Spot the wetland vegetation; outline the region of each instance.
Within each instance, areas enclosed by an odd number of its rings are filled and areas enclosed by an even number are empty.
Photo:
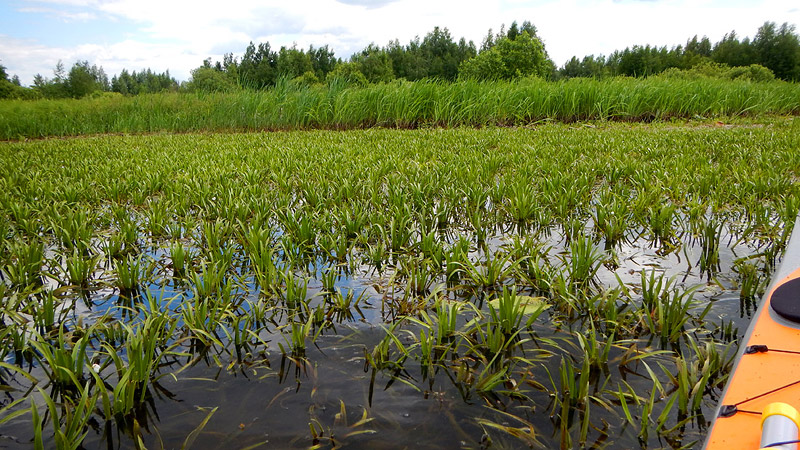
[[[21,140],[32,138],[110,133],[245,131],[314,129],[344,130],[377,127],[408,129],[438,127],[526,126],[534,123],[592,121],[625,121],[710,120],[721,117],[734,120],[800,113],[800,84],[781,81],[757,82],[699,77],[692,79],[664,76],[644,79],[612,78],[602,80],[581,78],[552,82],[537,78],[526,78],[508,81],[462,81],[451,83],[429,80],[412,82],[400,81],[356,87],[342,79],[323,85],[307,85],[286,79],[268,90],[186,94],[172,93],[140,95],[132,97],[106,96],[95,98],[28,101],[10,100],[0,102],[0,140]]]
[[[703,436],[746,325],[792,230],[800,205],[800,123],[796,118],[759,118],[724,126],[711,122],[639,124],[604,122],[512,128],[319,131],[265,133],[121,135],[0,143],[1,318],[0,441],[6,447],[110,448],[337,447],[348,445],[375,448],[661,447],[692,448]],[[692,86],[719,100],[659,104],[658,80],[566,83],[550,92],[532,80],[506,84],[467,83],[458,88],[432,83],[382,85],[338,92],[312,88],[239,96],[243,114],[220,128],[302,128],[315,110],[330,128],[385,125],[414,128],[430,123],[479,125],[532,120],[560,111],[567,120],[639,115],[646,105],[660,116],[705,114],[796,113],[797,101],[783,101],[752,83]],[[37,123],[29,114],[69,105],[3,103],[3,137],[139,131],[218,129],[202,121],[216,110],[180,107],[189,119],[163,106],[193,98],[141,96],[107,108],[154,103],[164,114],[114,116],[101,108]],[[618,89],[617,100],[604,103],[591,100],[594,89]],[[365,119],[356,113],[371,104],[390,116]],[[515,105],[528,94],[560,99]],[[447,95],[454,108],[440,112],[434,99]],[[287,93],[281,104],[265,97]],[[278,122],[250,123],[262,115]],[[105,115],[104,127],[90,115]]]

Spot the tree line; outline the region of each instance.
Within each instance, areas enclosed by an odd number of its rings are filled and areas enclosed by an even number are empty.
[[[558,71],[561,77],[590,77],[627,76],[639,77],[659,74],[670,69],[689,70],[696,67],[707,67],[714,64],[729,68],[744,67],[758,65],[768,69],[779,79],[790,81],[800,81],[800,40],[794,26],[784,22],[779,28],[774,22],[766,22],[760,27],[752,40],[746,37],[740,40],[735,31],[728,33],[718,42],[712,44],[707,37],[699,39],[696,35],[683,46],[679,45],[671,48],[651,46],[635,46],[614,52],[609,57],[590,55],[580,59],[573,57]]]
[[[334,52],[327,46],[305,49],[282,47],[275,52],[267,42],[257,45],[251,42],[240,59],[229,53],[224,56],[222,61],[212,62],[209,58],[199,67],[192,71],[192,79],[185,87],[190,90],[215,91],[236,89],[241,87],[258,89],[273,86],[280,80],[289,79],[308,84],[320,83],[333,79],[340,79],[356,84],[389,82],[398,79],[413,81],[428,79],[452,81],[465,76],[484,79],[511,78],[518,76],[534,76],[549,77],[553,71],[553,66],[533,25],[526,21],[519,27],[515,21],[510,28],[495,35],[490,30],[479,51],[473,42],[462,38],[456,41],[447,28],[436,27],[421,39],[417,37],[404,45],[397,40],[391,41],[384,47],[371,44],[345,61],[334,57]]]
[[[103,69],[86,61],[76,62],[68,72],[60,61],[49,79],[37,74],[31,88],[22,87],[17,76],[9,77],[4,66],[0,65],[0,98],[77,98],[109,92],[130,95],[168,91],[227,91],[239,89],[266,89],[285,81],[311,85],[338,80],[357,85],[387,82],[399,79],[410,81],[429,79],[452,81],[463,79],[494,80],[534,76],[553,80],[578,77],[603,78],[617,76],[644,77],[666,73],[672,76],[706,76],[747,79],[761,81],[777,78],[789,81],[800,81],[800,39],[793,25],[764,22],[753,38],[740,39],[734,30],[713,45],[707,37],[689,39],[685,44],[669,48],[646,45],[629,47],[608,55],[589,55],[580,59],[573,57],[558,69],[552,61],[534,26],[526,20],[520,25],[514,21],[507,30],[503,25],[498,33],[489,30],[479,47],[463,38],[455,40],[447,28],[436,27],[422,38],[417,37],[404,44],[395,39],[383,47],[371,44],[346,60],[337,57],[329,46],[302,48],[294,46],[275,49],[268,42],[248,45],[241,57],[228,52],[220,62],[207,59],[191,73],[191,80],[180,83],[167,72],[157,73],[148,69],[138,72],[125,70],[109,79]]]

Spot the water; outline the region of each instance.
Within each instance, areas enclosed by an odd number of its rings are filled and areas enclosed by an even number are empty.
[[[395,274],[391,268],[381,273],[351,260],[350,269],[337,279],[335,288],[364,296],[364,303],[347,318],[326,327],[313,342],[308,338],[305,358],[283,355],[278,344],[288,345],[285,313],[278,314],[278,323],[258,332],[263,343],[252,342],[238,353],[213,346],[202,351],[185,343],[175,350],[183,355],[164,358],[158,381],[150,384],[150,397],[136,417],[147,448],[178,448],[194,437],[192,448],[244,448],[261,444],[266,448],[350,447],[355,448],[523,448],[530,445],[548,448],[584,446],[593,448],[678,447],[702,440],[721,386],[708,389],[699,411],[684,419],[671,412],[660,434],[655,431],[656,422],[669,397],[655,396],[655,410],[642,420],[643,409],[635,404],[646,401],[654,385],[652,371],[670,395],[671,358],[667,353],[624,364],[637,354],[688,348],[685,343],[664,345],[650,335],[628,336],[610,348],[608,364],[590,370],[588,401],[565,409],[559,368],[563,362],[580,370],[583,355],[576,335],[587,333],[587,317],[567,317],[551,308],[538,319],[532,329],[521,332],[516,338],[525,341],[504,357],[509,380],[483,393],[475,388],[475,379],[487,363],[465,346],[430,369],[413,357],[406,359],[400,368],[372,369],[364,358],[382,341],[393,316],[387,312],[385,287]],[[713,304],[702,326],[693,325],[687,333],[697,342],[719,338],[717,328],[728,321],[735,330],[733,338],[741,337],[753,312],[753,304],[740,301],[734,268],[734,259],[757,252],[745,245],[730,249],[728,231],[721,236],[720,269],[713,277],[699,271],[697,262],[701,255],[700,246],[690,240],[671,253],[640,237],[613,247],[616,263],[603,266],[597,276],[603,286],[615,286],[621,281],[637,295],[641,269],[655,270],[675,279],[680,289],[701,285],[694,297],[701,302],[692,312],[698,315],[708,301]],[[76,301],[72,322],[96,320],[105,313],[116,319],[126,319],[113,289],[101,288]],[[140,291],[172,301],[164,304],[179,314],[182,299],[193,298],[191,286],[174,281],[157,264]],[[89,424],[84,448],[135,448],[129,431],[95,421]],[[23,415],[6,423],[0,432],[0,447],[28,448],[33,440],[29,415]],[[320,276],[331,266],[319,258],[310,262],[309,311],[326,304]],[[244,315],[259,297],[252,277],[244,274],[233,291]],[[410,323],[396,331],[401,344],[413,348],[422,326]],[[489,308],[471,292],[456,288],[444,294],[453,300],[477,304],[485,314]],[[617,392],[625,394],[635,422],[645,420],[648,436],[641,435],[642,427],[625,419]],[[510,241],[506,236],[489,239],[486,249],[472,253],[473,261],[485,252],[492,253]],[[550,258],[567,249],[562,238],[554,233],[544,243],[551,245]],[[164,260],[163,248],[150,249],[149,258]],[[458,322],[460,327],[476,315],[465,309]],[[4,399],[5,405],[23,393],[9,391]],[[43,379],[42,369],[32,366],[31,374]],[[481,342],[478,336],[467,336],[470,342]],[[220,340],[229,347],[225,334],[219,334]],[[37,406],[45,402],[34,392]],[[111,367],[102,376],[113,378]],[[606,339],[598,325],[599,339]],[[398,359],[396,348],[390,357]],[[200,425],[213,412],[204,427]]]

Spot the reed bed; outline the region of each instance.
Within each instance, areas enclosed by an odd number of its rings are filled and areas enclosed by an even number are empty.
[[[305,86],[286,81],[267,91],[242,90],[233,93],[163,94],[76,100],[0,101],[0,140],[111,133],[129,133],[367,128],[371,127],[412,128],[435,126],[516,126],[551,120],[566,122],[590,120],[645,121],[675,119],[797,114],[800,110],[800,85],[778,81],[763,83],[704,79],[691,81],[653,77],[646,79],[615,78],[604,80],[580,79],[552,82],[536,79],[523,79],[515,81],[446,83],[434,81],[402,82],[355,87],[336,81],[327,85]]]
[[[9,400],[0,405],[0,422],[21,446],[52,441],[61,448],[112,446],[187,447],[197,443],[253,447],[276,441],[317,448],[413,441],[406,428],[433,446],[691,447],[701,439],[756,299],[781,256],[800,206],[798,121],[773,119],[734,127],[607,124],[591,127],[550,124],[531,129],[429,129],[93,137],[0,143],[1,326],[0,380]],[[408,89],[444,89],[448,86],[418,84]]]

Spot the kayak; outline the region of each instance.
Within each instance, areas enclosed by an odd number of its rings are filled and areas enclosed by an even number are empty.
[[[765,448],[786,450],[798,448],[800,424],[800,339],[800,215],[781,262],[743,339],[734,367],[722,396],[705,443],[705,450],[730,449],[754,449]]]

